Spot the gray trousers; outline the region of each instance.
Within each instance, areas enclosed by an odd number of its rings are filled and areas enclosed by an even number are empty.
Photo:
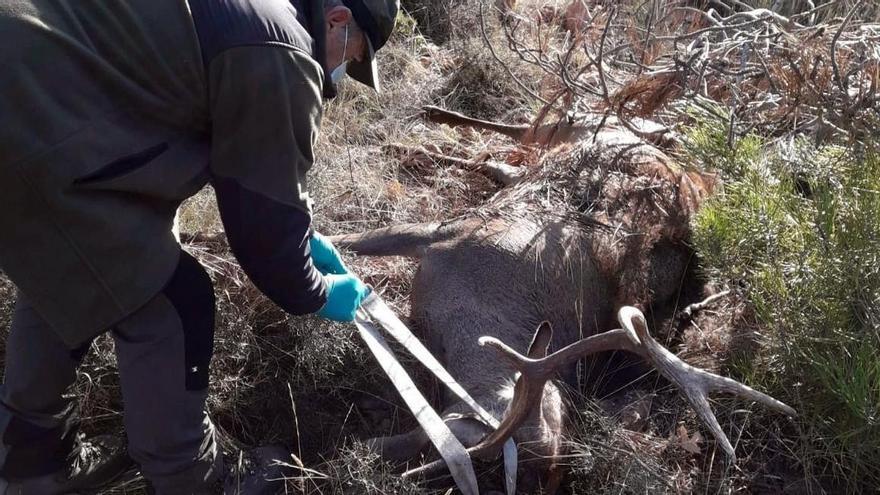
[[[211,493],[222,470],[222,457],[218,451],[214,427],[205,411],[208,380],[208,366],[213,350],[214,300],[210,279],[194,259],[183,253],[177,271],[166,289],[143,307],[110,330],[114,339],[124,403],[124,420],[130,453],[158,495]],[[53,473],[66,467],[66,459],[74,446],[77,422],[75,397],[67,395],[76,378],[76,370],[88,348],[70,350],[27,302],[19,296],[7,344],[5,376],[0,395],[0,477],[19,480]]]

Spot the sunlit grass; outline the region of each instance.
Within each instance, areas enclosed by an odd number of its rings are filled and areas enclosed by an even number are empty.
[[[874,150],[851,150],[835,147],[816,149],[804,141],[771,146],[750,135],[730,148],[724,126],[705,119],[689,131],[688,154],[697,165],[722,171],[725,190],[710,201],[694,222],[694,241],[707,273],[741,289],[753,307],[762,325],[763,341],[758,354],[738,362],[739,372],[797,409],[801,415],[794,423],[800,445],[792,452],[809,477],[853,490],[880,485],[880,319],[880,158]]]

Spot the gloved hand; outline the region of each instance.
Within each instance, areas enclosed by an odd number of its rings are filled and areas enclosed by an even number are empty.
[[[347,274],[331,274],[325,275],[324,279],[327,285],[327,300],[324,306],[317,312],[318,316],[331,320],[343,322],[352,322],[355,318],[356,312],[362,301],[369,293],[369,289],[356,275]]]
[[[340,254],[331,241],[317,232],[313,232],[310,241],[311,256],[316,268],[323,274],[343,274],[350,273],[341,258]]]

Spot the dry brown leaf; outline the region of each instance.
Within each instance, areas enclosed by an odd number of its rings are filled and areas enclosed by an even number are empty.
[[[688,452],[695,455],[699,454],[701,451],[699,444],[703,441],[703,439],[700,433],[696,432],[691,436],[684,425],[680,425],[677,429],[676,433],[672,441],[673,443]]]

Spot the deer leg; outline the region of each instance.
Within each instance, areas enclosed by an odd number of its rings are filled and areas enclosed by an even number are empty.
[[[423,109],[426,120],[437,123],[449,125],[450,127],[463,126],[478,129],[487,130],[508,136],[517,141],[521,141],[524,135],[529,131],[531,126],[515,125],[510,125],[472,118],[459,113],[433,106],[425,106]]]
[[[417,427],[407,432],[397,435],[368,439],[367,444],[371,451],[378,453],[382,458],[394,462],[403,462],[415,459],[426,451],[429,446],[430,440],[421,428]],[[476,445],[485,437],[489,430],[485,424],[474,418],[460,416],[456,415],[444,417],[444,421],[456,438],[466,447],[472,447]]]
[[[407,432],[396,435],[369,439],[366,443],[370,450],[380,455],[383,459],[393,462],[403,462],[417,458],[427,446],[429,442],[429,438],[421,428],[415,428]]]
[[[480,443],[480,442],[491,429],[486,424],[476,418],[468,417],[447,417],[444,421],[450,429],[454,436],[466,447],[472,447]]]
[[[410,156],[415,154],[424,156],[436,162],[445,162],[460,166],[466,169],[475,169],[505,186],[511,185],[520,181],[524,174],[524,169],[512,166],[505,163],[485,160],[471,160],[442,154],[430,151],[422,147],[411,147],[396,145],[389,146]]]
[[[350,249],[360,255],[373,256],[397,256],[420,257],[424,251],[432,244],[446,239],[454,233],[446,229],[442,229],[440,223],[426,223],[422,224],[405,224],[381,228],[361,233],[337,235],[328,238],[338,247]]]

